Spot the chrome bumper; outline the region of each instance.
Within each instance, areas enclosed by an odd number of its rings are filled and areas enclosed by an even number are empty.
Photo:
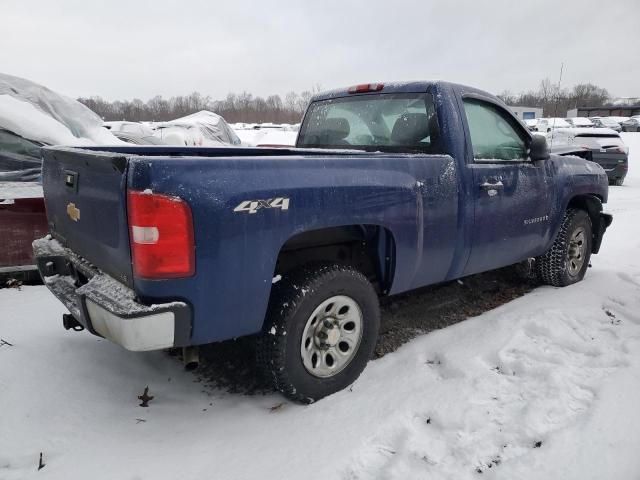
[[[103,273],[52,238],[48,236],[33,242],[34,254],[38,269],[46,286],[62,302],[77,321],[93,334],[106,338],[131,351],[147,351],[189,345],[192,315],[190,305],[181,301],[148,305],[139,302],[134,291],[111,277]]]

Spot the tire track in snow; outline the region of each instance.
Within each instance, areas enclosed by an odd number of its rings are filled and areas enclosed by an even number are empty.
[[[606,375],[629,364],[624,344],[629,335],[628,329],[633,327],[636,338],[640,318],[629,311],[618,297],[609,298],[610,302],[604,302],[600,311],[584,316],[582,308],[565,309],[551,308],[512,320],[519,326],[498,351],[473,358],[471,368],[467,362],[450,359],[446,353],[441,353],[428,365],[438,372],[440,384],[433,386],[469,395],[467,399],[451,403],[444,408],[420,410],[420,402],[413,402],[414,412],[392,415],[354,456],[350,465],[344,472],[344,479],[476,478],[481,473],[496,475],[505,462],[535,452],[535,448],[543,448],[547,438],[555,432],[571,424],[587,413],[597,394],[598,386]],[[625,334],[620,334],[622,324],[627,324]],[[637,285],[634,279],[625,279],[631,285]]]

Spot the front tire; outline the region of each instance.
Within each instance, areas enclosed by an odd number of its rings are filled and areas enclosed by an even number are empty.
[[[364,369],[373,352],[377,340],[380,318],[378,298],[374,288],[364,275],[352,267],[343,265],[322,265],[305,268],[287,276],[274,285],[265,325],[257,346],[257,360],[259,368],[274,387],[292,400],[309,403],[343,389],[355,381]]]
[[[571,285],[583,279],[589,264],[592,248],[592,225],[589,215],[584,210],[574,209],[568,209],[564,217],[559,231],[554,242],[549,250],[541,256],[536,258],[536,268],[538,276],[542,282],[548,285],[559,287]]]

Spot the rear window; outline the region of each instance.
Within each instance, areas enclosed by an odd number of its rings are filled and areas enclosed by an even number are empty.
[[[576,135],[576,141],[583,141],[581,143],[590,142],[599,146],[603,148],[614,146],[623,146],[625,145],[623,141],[619,136],[595,135]]]
[[[438,125],[432,95],[424,93],[383,94],[351,96],[315,102],[310,105],[298,137],[297,147],[318,148],[359,149],[369,151],[386,151],[409,152],[438,153]]]

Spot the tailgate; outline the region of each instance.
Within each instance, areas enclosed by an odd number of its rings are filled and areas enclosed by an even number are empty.
[[[43,149],[43,186],[49,229],[52,235],[65,246],[103,271],[127,285],[132,287],[132,270],[126,207],[127,159],[123,154],[57,147]]]

